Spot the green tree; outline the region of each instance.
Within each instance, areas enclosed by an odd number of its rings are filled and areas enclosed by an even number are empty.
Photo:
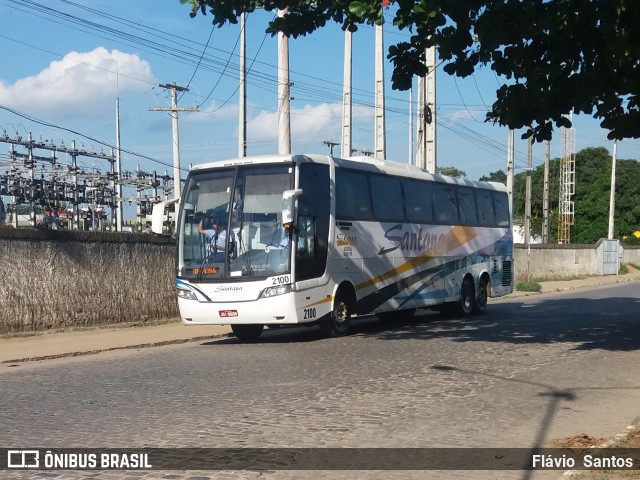
[[[425,76],[424,52],[426,48],[436,45],[445,73],[465,77],[487,64],[510,83],[498,88],[496,101],[487,115],[486,120],[516,129],[527,128],[524,138],[532,135],[538,142],[551,138],[553,126],[570,126],[569,112],[590,114],[601,121],[600,125],[610,131],[609,138],[636,138],[640,136],[640,5],[638,0],[522,0],[515,1],[465,0],[390,0],[394,26],[412,33],[410,39],[390,46],[387,57],[394,63],[393,87],[402,90],[410,89],[414,75]],[[273,19],[266,30],[273,34],[280,31],[292,37],[309,34],[331,22],[341,24],[342,28],[355,31],[360,24],[381,24],[385,21],[382,0],[179,0],[191,6],[191,16],[211,12],[215,26],[236,23],[240,14],[262,8],[268,11],[286,7],[287,15]]]
[[[616,238],[624,239],[626,237],[630,243],[640,244],[640,239],[634,236],[634,232],[640,231],[640,162],[633,160],[618,160],[616,167],[616,197],[614,230],[614,234]]]
[[[571,228],[571,243],[593,243],[608,235],[609,204],[611,181],[611,166],[612,158],[604,147],[583,149],[576,154],[576,159],[574,224]],[[626,238],[633,243],[633,232],[640,229],[640,163],[634,160],[618,160],[616,171],[616,191],[614,237],[620,239]],[[544,167],[540,166],[532,171],[532,207],[531,230],[533,234],[541,235],[543,216],[543,185]],[[550,241],[555,242],[557,235],[560,159],[552,159],[550,163],[549,185],[550,233]],[[525,209],[525,191],[526,173],[520,173],[514,176],[513,202],[514,220],[523,222]]]
[[[507,177],[506,173],[502,170],[497,170],[499,171],[492,172],[487,176],[483,176],[478,180],[481,181],[486,181],[497,182],[502,183],[506,185],[507,181]]]

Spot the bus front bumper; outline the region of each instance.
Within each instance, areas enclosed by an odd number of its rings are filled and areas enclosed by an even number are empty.
[[[269,298],[262,298],[256,301],[234,302],[201,302],[197,300],[178,298],[178,305],[182,322],[186,325],[219,325],[242,324],[301,324],[296,313],[295,297],[294,292]]]

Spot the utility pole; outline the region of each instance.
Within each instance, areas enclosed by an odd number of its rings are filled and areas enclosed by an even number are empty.
[[[416,165],[424,169],[430,173],[436,173],[437,168],[436,149],[436,81],[435,60],[436,56],[435,47],[431,47],[425,50],[425,64],[428,70],[426,77],[418,77],[417,138],[417,148]]]
[[[409,128],[408,151],[408,161],[409,165],[414,165],[414,159],[413,122],[413,85],[409,90]]]
[[[12,202],[14,209],[12,216],[12,223],[14,228],[18,228],[18,210],[17,195],[14,194],[12,197]],[[9,143],[10,150],[9,157],[12,162],[15,157],[15,147],[13,143]]]
[[[514,130],[510,128],[508,136],[507,157],[507,189],[509,201],[509,210],[512,214],[513,210],[513,194],[514,172]]]
[[[345,32],[344,61],[343,86],[343,118],[342,127],[341,150],[341,156],[344,158],[352,156],[352,139],[351,135],[352,125],[352,40],[352,33],[348,28]]]
[[[278,149],[279,154],[284,155],[291,154],[290,110],[290,92],[289,69],[289,50],[288,37],[281,32],[278,32],[278,118],[279,126]],[[284,17],[287,12],[287,8],[278,11],[278,17]]]
[[[119,183],[119,179],[117,179],[115,168],[115,162],[110,162],[110,173],[109,175],[111,179],[112,194],[110,200],[110,204],[116,208],[111,207],[111,225],[110,229],[112,232],[116,228],[117,218],[117,209],[118,201],[117,190]],[[111,148],[111,157],[115,159],[115,153],[113,148]]]
[[[116,195],[116,232],[122,232],[123,220],[122,188],[121,148],[120,141],[120,126],[119,103],[119,97],[116,97],[116,177],[114,180],[114,184]]]
[[[614,230],[615,194],[616,172],[617,150],[617,140],[614,140],[612,162],[611,177],[610,198],[609,215],[608,238],[611,241],[614,237]]]
[[[376,25],[375,30],[375,125],[374,129],[375,133],[375,143],[374,147],[375,153],[375,157],[379,159],[386,159],[386,148],[385,137],[386,133],[385,122],[385,100],[384,77],[384,31],[382,25]]]
[[[436,52],[435,45],[426,49],[426,63],[428,70],[425,83],[426,91],[426,109],[425,114],[426,128],[425,126],[426,140],[425,144],[426,152],[426,170],[431,173],[436,173],[437,169],[436,144]]]
[[[419,77],[417,87],[418,92],[417,105],[417,124],[416,141],[417,145],[416,152],[416,164],[419,168],[426,169],[426,133],[425,112],[426,110],[425,77]]]
[[[70,153],[72,158],[72,165],[71,169],[74,188],[74,194],[73,211],[72,215],[76,230],[79,230],[80,222],[79,202],[78,187],[78,174],[77,160],[78,152],[76,148],[76,143],[74,139],[72,142],[72,149]]]
[[[239,104],[239,126],[238,145],[239,151],[238,156],[242,158],[247,156],[247,142],[246,135],[247,131],[246,110],[246,100],[247,96],[246,83],[246,32],[245,28],[246,24],[246,15],[243,11],[241,15],[240,55],[240,81]]]
[[[531,190],[532,158],[532,137],[529,137],[528,142],[528,153],[526,185],[526,193],[525,216],[525,224],[524,241],[528,248],[530,244],[531,212]]]
[[[29,131],[28,138],[28,154],[27,161],[26,165],[30,173],[30,213],[31,217],[32,227],[36,228],[36,219],[34,198],[35,196],[35,182],[34,169],[35,167],[33,155],[33,144],[32,135]]]
[[[547,141],[545,151],[544,171],[543,184],[543,213],[542,236],[542,243],[549,243],[549,173],[550,151],[550,141]]]
[[[338,145],[339,145],[338,142],[336,142],[328,140],[323,140],[323,142],[322,143],[328,146],[330,150],[330,156],[334,157],[333,156],[333,148]]]
[[[170,111],[172,116],[173,148],[174,187],[174,198],[179,198],[181,193],[180,154],[179,149],[178,111],[193,112],[197,112],[200,108],[184,107],[177,108],[177,92],[189,91],[186,87],[177,86],[175,82],[172,84],[160,84],[160,88],[170,89],[172,97],[172,104],[171,108],[163,107],[150,107],[149,111]],[[176,202],[176,215],[175,219],[177,222],[177,215],[179,207]]]

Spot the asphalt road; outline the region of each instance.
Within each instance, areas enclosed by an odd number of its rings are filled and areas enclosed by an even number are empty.
[[[595,437],[609,437],[640,421],[640,292],[636,283],[493,301],[484,316],[445,320],[435,313],[424,313],[401,325],[364,318],[355,321],[355,334],[341,339],[323,339],[316,328],[269,329],[257,344],[241,344],[233,339],[173,345],[136,351],[127,350],[27,365],[0,376],[0,445],[9,448],[275,447],[432,448],[532,448],[542,446],[552,439],[585,433]],[[0,471],[0,478],[389,478],[458,478],[535,479],[558,478],[562,472],[492,471],[240,471],[158,471],[126,473],[114,471],[78,472],[12,472]]]

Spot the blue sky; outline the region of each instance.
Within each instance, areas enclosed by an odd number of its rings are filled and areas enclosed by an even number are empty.
[[[190,8],[176,0],[153,1],[95,0],[0,0],[0,48],[3,53],[0,69],[0,105],[50,124],[39,124],[0,108],[0,127],[9,135],[32,133],[34,137],[68,145],[75,139],[78,145],[99,150],[101,146],[79,134],[115,145],[115,99],[120,96],[121,148],[140,154],[123,153],[123,170],[134,171],[139,164],[144,171],[172,172],[171,118],[168,113],[149,111],[149,107],[170,107],[170,93],[158,85],[175,82],[190,89],[179,98],[179,107],[200,107],[200,113],[180,113],[180,146],[182,166],[235,157],[238,152],[238,25],[212,29],[210,16],[189,18]],[[455,79],[437,70],[437,165],[461,168],[471,180],[506,167],[508,130],[482,121],[501,81],[488,67],[465,79]],[[325,29],[290,42],[290,78],[292,85],[292,152],[297,153],[328,153],[323,140],[339,140],[343,69],[344,35],[337,25],[330,24]],[[247,18],[248,155],[277,153],[277,39],[263,33],[272,14],[260,10]],[[354,123],[352,140],[356,149],[374,149],[374,28],[363,25],[353,38]],[[391,90],[391,64],[386,63],[387,159],[407,163],[409,156],[409,93]],[[611,153],[612,145],[594,119],[575,117],[576,149],[604,145]],[[618,144],[618,158],[640,158],[640,140],[626,140]],[[408,37],[408,33],[395,30],[389,21],[385,27],[385,47]],[[516,168],[526,167],[527,144],[516,135]],[[550,146],[552,159],[561,155],[561,137],[558,133]],[[544,162],[544,145],[534,145],[534,166]],[[0,145],[0,167],[7,158],[8,143]],[[97,161],[84,166],[106,169],[106,162]]]

